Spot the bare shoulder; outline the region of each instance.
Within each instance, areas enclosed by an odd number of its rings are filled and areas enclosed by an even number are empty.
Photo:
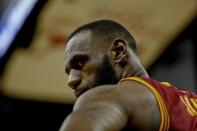
[[[117,85],[102,85],[104,86],[100,86],[94,87],[95,88],[89,90],[80,96],[77,100],[75,104],[74,109],[75,110],[79,108],[81,108],[81,106],[85,106],[87,104],[100,103],[102,100],[102,102],[106,102],[110,101],[109,98],[109,97],[113,96],[114,98],[118,96],[114,96],[114,92],[116,92],[116,89]]]
[[[74,107],[74,111],[75,110],[88,107],[88,108],[93,107],[94,109],[102,107],[106,107],[112,109],[117,109],[127,115],[128,119],[132,121],[128,122],[132,127],[136,127],[133,129],[140,130],[156,130],[159,128],[160,124],[160,112],[158,104],[156,99],[153,93],[144,85],[134,81],[124,81],[114,85],[105,85],[93,88],[82,95],[77,101]]]
[[[82,105],[90,103],[92,104],[93,103],[104,102],[108,102],[118,104],[122,104],[120,105],[124,107],[129,109],[131,108],[127,105],[132,105],[133,108],[134,104],[139,104],[140,101],[143,101],[143,99],[149,99],[154,101],[154,97],[152,93],[148,88],[141,84],[137,82],[133,81],[124,81],[114,85],[104,85],[96,87],[92,89],[91,89],[78,98],[75,105],[74,110],[81,106]]]

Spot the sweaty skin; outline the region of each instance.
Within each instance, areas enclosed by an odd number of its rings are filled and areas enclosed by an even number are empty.
[[[68,75],[68,84],[75,92],[77,99],[72,113],[66,118],[59,131],[119,131],[124,129],[142,131],[155,131],[159,130],[160,124],[160,111],[155,97],[149,89],[143,85],[134,81],[125,81],[119,82],[120,79],[132,76],[148,76],[145,70],[141,64],[138,57],[128,46],[127,42],[123,39],[118,38],[108,45],[110,46],[105,46],[92,40],[92,32],[89,30],[83,30],[75,35],[67,42],[67,46],[65,52],[65,70]]]

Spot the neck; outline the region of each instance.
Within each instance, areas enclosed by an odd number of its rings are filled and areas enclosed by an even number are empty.
[[[134,70],[130,68],[132,67],[126,67],[122,74],[121,78],[131,77],[135,76],[142,77],[149,77],[148,74],[144,68],[142,67],[136,69]]]

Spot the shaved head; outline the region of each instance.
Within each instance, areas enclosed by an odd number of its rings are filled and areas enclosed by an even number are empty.
[[[127,41],[129,47],[137,54],[138,54],[137,50],[136,43],[133,37],[127,30],[127,29],[122,26],[122,25],[111,20],[98,20],[100,21],[95,21],[84,25],[78,28],[68,37],[67,41],[68,41],[74,36],[80,32],[86,30],[87,30],[91,31],[92,35],[92,41],[97,41],[93,43],[105,43],[105,45],[98,44],[100,45],[98,46],[104,46],[105,49],[105,46],[108,46],[107,43],[110,44],[113,40],[117,38],[124,39],[126,41]]]

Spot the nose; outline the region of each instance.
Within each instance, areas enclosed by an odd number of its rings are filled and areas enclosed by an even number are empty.
[[[80,84],[82,79],[81,74],[79,70],[72,69],[70,72],[68,79],[68,87],[69,85],[72,89],[76,89],[79,85]]]

